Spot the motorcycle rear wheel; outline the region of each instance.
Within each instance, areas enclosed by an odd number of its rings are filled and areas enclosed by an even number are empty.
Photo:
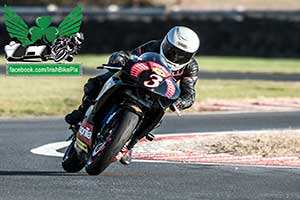
[[[118,121],[119,122],[117,126],[112,134],[111,138],[112,138],[110,142],[106,144],[105,149],[104,151],[90,162],[93,153],[92,151],[91,156],[85,168],[86,172],[90,175],[97,175],[104,171],[113,161],[116,156],[129,139],[131,136],[139,121],[139,116],[135,113],[131,111],[127,110],[124,110],[118,117],[113,119]]]

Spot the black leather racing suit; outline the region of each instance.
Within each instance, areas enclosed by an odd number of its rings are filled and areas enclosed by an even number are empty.
[[[180,110],[185,109],[191,107],[195,100],[195,85],[198,78],[199,67],[197,63],[193,57],[191,61],[185,66],[181,69],[177,71],[173,71],[173,76],[176,81],[180,81],[180,85],[181,93],[176,105]],[[84,89],[85,96],[83,100],[83,104],[81,105],[87,104],[89,107],[89,100],[94,100],[97,96],[99,94],[100,90],[104,84],[113,74],[111,71],[106,73],[89,79],[87,83],[85,84]],[[122,51],[117,53],[123,54],[128,57],[131,55],[135,55],[139,56],[144,53],[149,52],[153,52],[160,53],[160,47],[162,40],[154,40],[148,42],[129,52]],[[141,133],[136,133],[138,139],[142,138],[146,134],[152,130],[161,119],[164,113],[161,112],[157,113],[153,113],[153,117],[146,123],[143,123],[139,129]],[[135,144],[133,142],[132,146]]]

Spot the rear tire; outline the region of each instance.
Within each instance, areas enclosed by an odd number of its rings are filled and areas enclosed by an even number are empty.
[[[87,173],[90,175],[97,175],[104,171],[113,161],[116,156],[121,150],[123,146],[124,146],[131,136],[137,125],[139,121],[139,116],[136,114],[128,110],[125,110],[113,120],[118,120],[119,123],[114,131],[114,132],[111,137],[113,139],[108,143],[106,144],[105,149],[102,153],[92,160],[94,161],[90,163],[92,155],[95,149],[91,152],[91,156],[85,168]]]
[[[70,173],[74,173],[79,171],[85,166],[85,162],[81,161],[78,157],[77,153],[74,146],[75,144],[76,139],[73,139],[72,143],[69,146],[66,151],[62,162],[62,166],[65,171]]]

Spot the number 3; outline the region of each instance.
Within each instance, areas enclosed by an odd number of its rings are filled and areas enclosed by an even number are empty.
[[[162,77],[155,74],[151,74],[153,75],[150,75],[151,80],[145,81],[144,84],[146,87],[155,88],[159,86],[159,85],[163,80],[163,78]]]

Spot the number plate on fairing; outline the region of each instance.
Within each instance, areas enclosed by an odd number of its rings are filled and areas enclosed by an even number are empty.
[[[78,138],[83,142],[89,146],[91,146],[93,130],[93,125],[89,123],[86,121],[84,121],[81,125],[77,134],[77,138]]]
[[[92,132],[89,127],[86,127],[80,126],[79,130],[79,134],[89,140],[91,139],[92,133]]]

